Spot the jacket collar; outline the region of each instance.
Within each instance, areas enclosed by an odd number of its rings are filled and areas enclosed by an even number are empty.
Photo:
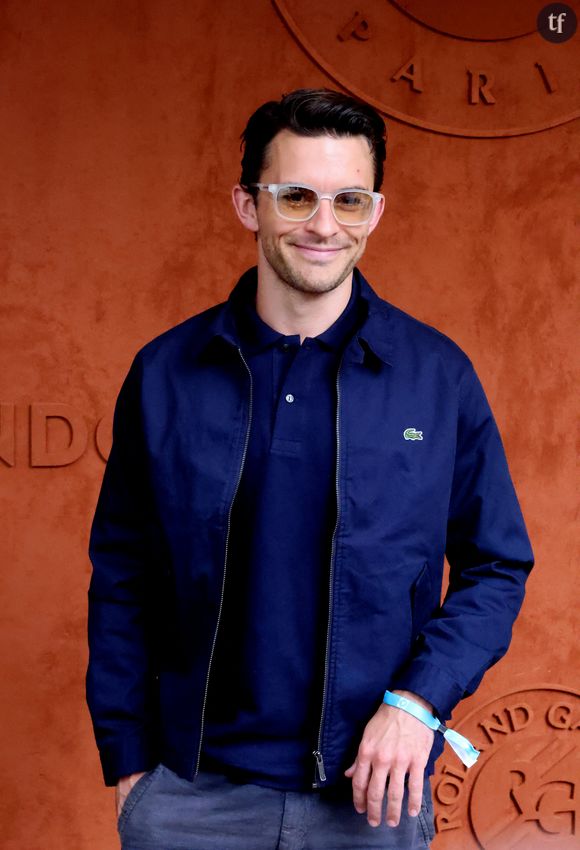
[[[367,314],[359,330],[355,335],[359,345],[355,359],[359,362],[363,362],[368,351],[386,365],[393,365],[393,343],[392,308],[386,301],[379,297],[366,280],[358,268],[355,268],[354,273],[358,277],[361,297],[367,304]]]
[[[365,362],[367,357],[376,358],[388,365],[393,364],[392,310],[389,304],[377,295],[357,267],[354,272],[358,279],[360,296],[366,306],[366,314],[359,329],[353,334],[353,341],[349,347],[356,362]],[[248,298],[248,292],[255,287],[256,266],[247,270],[241,277],[231,292],[222,309],[218,311],[210,329],[208,344],[215,342],[217,338],[236,348],[240,348],[240,340],[235,320],[238,299]]]

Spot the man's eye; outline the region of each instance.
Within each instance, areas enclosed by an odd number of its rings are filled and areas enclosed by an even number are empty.
[[[311,197],[312,193],[307,190],[305,190],[298,188],[295,188],[284,191],[281,195],[281,199],[285,203],[296,205],[307,204],[311,202]]]
[[[344,193],[336,197],[336,203],[345,208],[357,208],[366,206],[368,204],[369,200],[368,196],[360,193]]]

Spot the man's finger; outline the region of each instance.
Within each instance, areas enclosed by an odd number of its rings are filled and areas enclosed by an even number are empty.
[[[399,824],[403,798],[404,796],[404,781],[406,773],[404,769],[395,767],[390,771],[389,778],[389,783],[387,791],[387,805],[386,818],[388,826],[395,827]]]
[[[424,773],[423,769],[414,766],[410,769],[408,784],[408,811],[410,816],[417,816],[420,810],[422,801],[424,777]]]
[[[367,791],[371,770],[370,762],[364,762],[357,760],[356,767],[352,778],[353,794],[353,801],[356,811],[363,814],[367,808]]]
[[[115,795],[115,802],[116,814],[117,818],[119,818],[124,800],[124,798],[121,794],[119,787],[117,785]]]
[[[373,766],[372,774],[368,785],[367,796],[367,818],[368,822],[371,826],[376,827],[380,825],[382,816],[382,806],[385,793],[388,769],[381,766]]]

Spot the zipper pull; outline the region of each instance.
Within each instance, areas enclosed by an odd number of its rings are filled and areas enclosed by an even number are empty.
[[[323,757],[321,752],[316,749],[313,753],[316,760],[316,769],[317,767],[319,777],[322,782],[326,781],[326,775],[324,766]]]

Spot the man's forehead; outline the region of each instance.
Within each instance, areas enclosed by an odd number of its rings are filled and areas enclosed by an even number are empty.
[[[315,170],[321,167],[330,169],[337,173],[343,172],[346,174],[354,172],[372,178],[374,170],[371,150],[367,138],[362,135],[335,135],[323,133],[312,136],[305,136],[283,129],[272,139],[265,152],[264,168],[291,169],[298,167]],[[295,178],[289,175],[289,179]]]
[[[337,134],[333,132],[318,132],[310,134],[297,133],[287,129],[281,129],[272,139],[268,145],[269,149],[286,152],[311,149],[328,150],[337,149],[356,151],[371,156],[371,150],[370,143],[366,136],[359,134],[355,135],[349,134]]]

